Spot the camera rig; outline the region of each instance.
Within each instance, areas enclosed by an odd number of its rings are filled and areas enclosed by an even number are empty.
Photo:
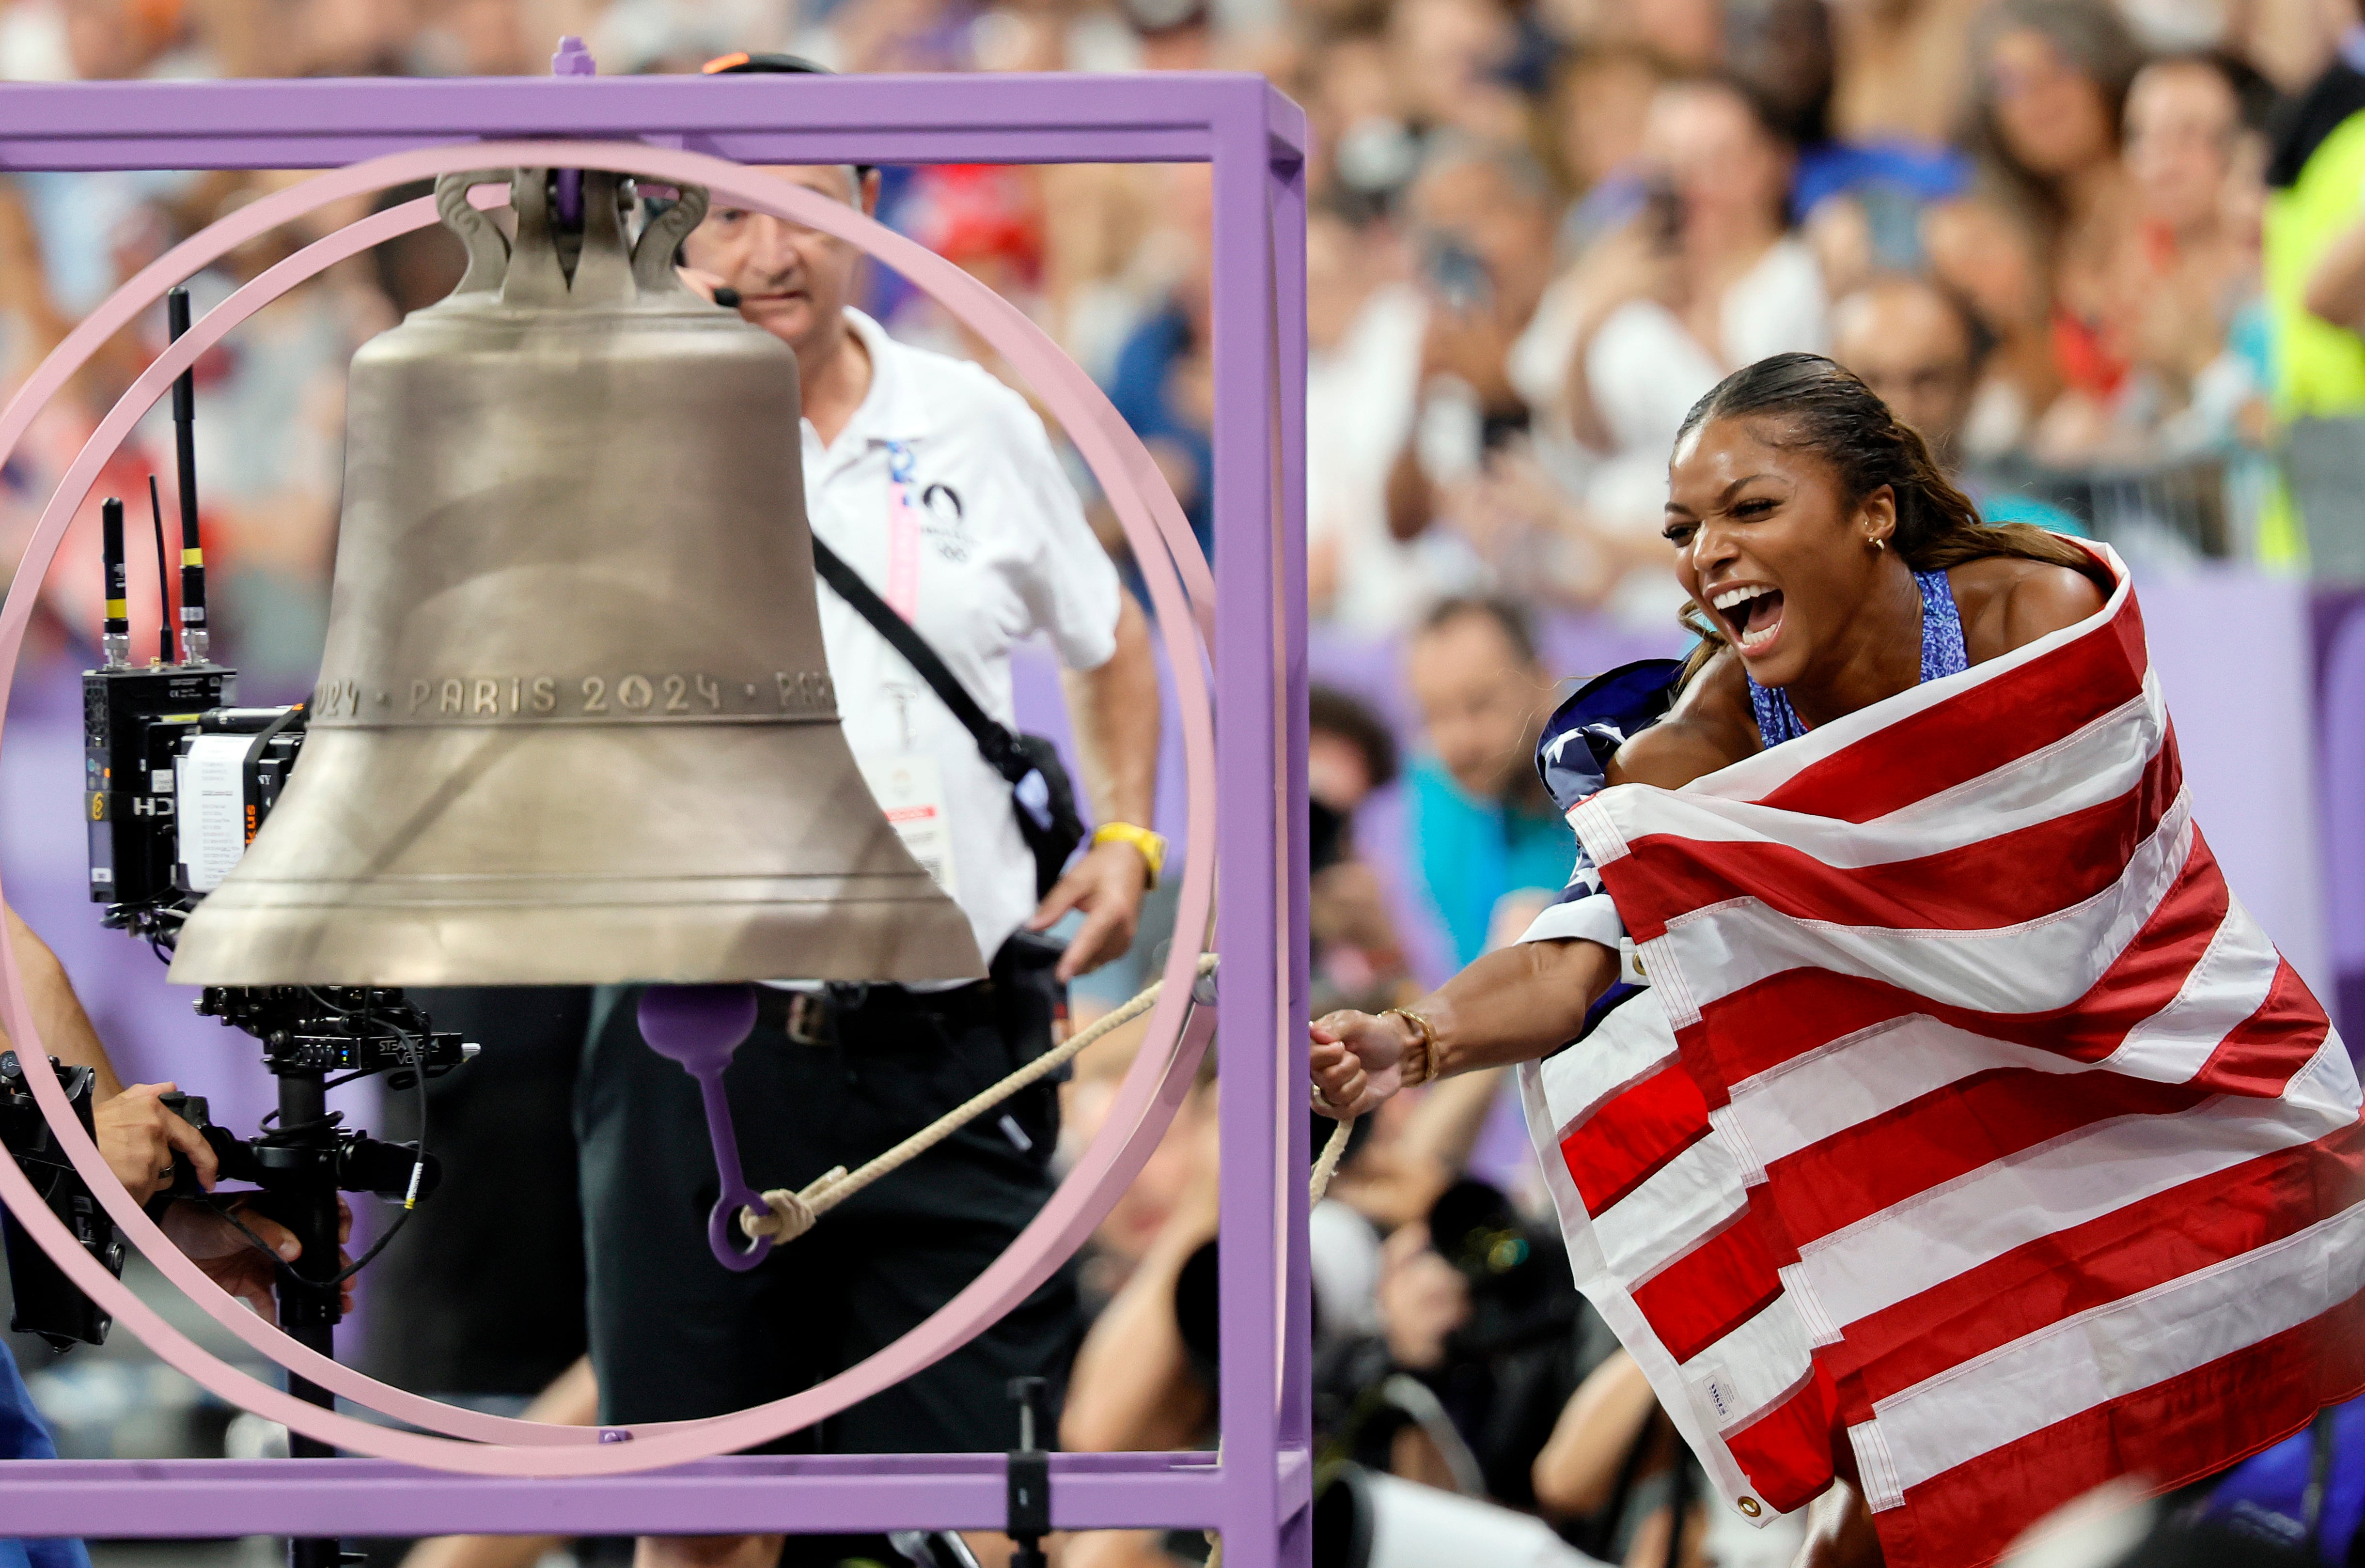
[[[438,1163],[425,1150],[425,1081],[464,1063],[478,1048],[442,1031],[398,989],[364,986],[207,987],[195,1010],[255,1037],[277,1085],[277,1107],[260,1132],[243,1138],[211,1123],[204,1097],[167,1094],[163,1103],[201,1131],[223,1177],[257,1189],[228,1202],[205,1192],[185,1155],[175,1155],[173,1184],[151,1201],[151,1213],[180,1201],[209,1204],[273,1260],[279,1323],[308,1348],[331,1355],[343,1283],[378,1254],[437,1183]],[[106,597],[102,666],[84,673],[85,797],[91,900],[104,906],[101,924],[141,938],[168,961],[185,918],[235,865],[275,805],[303,747],[306,706],[236,707],[237,671],[209,660],[204,569],[195,492],[192,375],[174,387],[181,529],[180,608],[174,616],[162,505],[150,477],[162,604],[156,655],[144,666],[131,666],[122,502],[110,497],[101,510]],[[85,1249],[119,1276],[126,1249],[116,1226],[56,1142],[13,1052],[0,1055],[0,1139]],[[11,1328],[38,1333],[59,1350],[104,1340],[110,1320],[12,1225],[6,1244],[16,1308]],[[324,1103],[329,1088],[376,1073],[420,1095],[420,1140],[394,1144],[349,1127]],[[339,1192],[372,1193],[403,1204],[393,1222],[357,1261],[342,1261]],[[85,1132],[93,1128],[95,1073],[87,1067],[56,1068]],[[258,1213],[287,1227],[300,1245],[298,1257],[283,1260],[245,1221]],[[336,1540],[292,1540],[294,1568],[330,1568],[342,1560]],[[176,288],[169,299],[173,337],[188,330],[187,296]],[[290,1393],[332,1407],[329,1392],[290,1374]],[[296,1436],[294,1454],[327,1455],[327,1447]]]
[[[115,1226],[75,1171],[34,1099],[16,1051],[0,1052],[0,1136],[49,1207],[97,1260],[119,1277],[126,1249]],[[13,1298],[10,1331],[37,1334],[61,1353],[78,1342],[103,1343],[111,1318],[81,1292],[11,1217],[0,1213]],[[84,1133],[91,1133],[95,1070],[85,1066],[61,1066],[51,1062]]]

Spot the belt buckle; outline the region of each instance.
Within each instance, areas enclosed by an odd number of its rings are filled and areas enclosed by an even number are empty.
[[[832,1006],[824,995],[806,991],[791,991],[789,998],[784,1033],[791,1043],[805,1046],[828,1046],[835,1043]]]

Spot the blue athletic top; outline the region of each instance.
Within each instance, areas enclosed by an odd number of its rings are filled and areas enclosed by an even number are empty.
[[[1965,672],[1969,666],[1958,612],[1945,570],[1914,573],[1922,601],[1921,683]],[[1808,727],[1797,717],[1785,689],[1763,688],[1751,678],[1747,684],[1763,745],[1767,749],[1806,734]]]

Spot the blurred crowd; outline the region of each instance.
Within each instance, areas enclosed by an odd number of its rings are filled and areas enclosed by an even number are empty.
[[[1522,926],[1566,878],[1572,845],[1528,760],[1558,680],[1603,651],[1674,652],[1679,603],[1659,532],[1667,448],[1687,408],[1732,366],[1788,349],[1833,353],[1916,425],[1989,517],[2106,536],[2144,572],[2217,558],[2296,570],[2325,545],[2281,465],[2296,432],[2332,420],[2353,468],[2365,388],[2365,184],[2323,160],[2364,165],[2365,35],[2354,0],[11,0],[0,13],[0,80],[541,73],[560,34],[583,35],[604,73],[684,72],[727,50],[788,50],[845,72],[1240,69],[1262,72],[1311,116],[1307,492],[1317,690],[1313,713],[1316,1009],[1399,1002]],[[1358,1141],[1316,1225],[1320,1417],[1327,1456],[1360,1464],[1356,1507],[1385,1513],[1397,1484],[1499,1506],[1481,1529],[1532,1529],[1609,1562],[1784,1562],[1789,1538],[1711,1517],[1639,1373],[1575,1294],[1503,1086],[1481,1074],[1393,1101]],[[1097,378],[1152,449],[1204,542],[1209,537],[1211,264],[1205,169],[1079,165],[888,170],[880,216],[1016,299]],[[316,667],[339,505],[344,367],[354,347],[457,279],[457,249],[432,230],[330,269],[198,363],[196,424],[218,627],[253,700],[301,693]],[[1215,1082],[1207,1079],[1093,1245],[1087,1273],[1103,1309],[1079,1356],[1061,1437],[1078,1449],[1171,1449],[1213,1444]],[[0,176],[0,393],[12,391],[80,317],[163,250],[295,174],[22,173]],[[163,339],[161,311],[98,354],[0,475],[0,558],[15,559],[61,471]],[[895,277],[878,274],[869,304],[896,335],[994,364],[992,351]],[[98,621],[95,547],[79,538],[50,579],[43,636],[64,654]],[[191,284],[198,311],[362,209],[349,206],[247,245]],[[1067,1568],[1142,1568],[1205,1554],[1196,1539],[1114,1533],[1069,1543]],[[1070,1141],[1089,1137],[1126,1062],[1124,1037],[1085,1058],[1068,1093]],[[134,497],[169,464],[170,429],[152,414],[96,492]],[[134,605],[155,581],[135,551]]]
[[[1658,627],[1675,607],[1655,531],[1665,445],[1684,409],[1729,367],[1784,349],[1832,351],[1911,414],[1993,516],[2108,532],[2132,558],[2303,560],[2305,538],[2268,461],[2296,403],[2282,398],[2261,246],[2278,140],[2353,20],[2345,0],[14,0],[0,15],[0,79],[540,73],[559,32],[583,33],[606,72],[686,71],[728,48],[785,48],[845,71],[1248,68],[1264,72],[1311,113],[1309,498],[1315,614],[1360,634],[1402,634],[1439,595],[1512,589],[1528,604]],[[894,171],[883,215],[1021,301],[1099,378],[1154,448],[1204,536],[1212,403],[1205,170],[1079,166]],[[341,368],[353,345],[439,288],[433,257],[412,278],[383,256],[331,272],[201,366],[208,516],[249,666],[299,680],[317,623],[337,495]],[[0,386],[17,381],[73,320],[161,250],[287,176],[22,174],[0,185]],[[101,358],[7,476],[6,531],[21,539],[43,477],[143,361],[140,341]],[[990,355],[924,299],[881,276],[875,303],[899,334]],[[219,297],[308,237],[282,233],[198,280]]]

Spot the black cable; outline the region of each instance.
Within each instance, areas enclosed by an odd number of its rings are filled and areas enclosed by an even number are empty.
[[[333,1288],[353,1277],[375,1259],[407,1224],[416,1205],[399,1210],[392,1225],[363,1255],[329,1278],[317,1280],[304,1274],[243,1222],[218,1198],[208,1204],[244,1236],[252,1246],[272,1260],[275,1269],[304,1286],[323,1290]],[[403,1043],[419,1094],[420,1133],[412,1150],[414,1173],[421,1170],[427,1158],[428,1103],[422,1047],[419,1035],[388,1022],[384,1026]],[[319,1004],[348,1016],[355,1010],[342,1009],[312,991]],[[361,1010],[365,1028],[369,1023],[366,1002]],[[332,1113],[325,1121],[338,1120],[342,1113]],[[265,1125],[277,1114],[275,1111],[265,1118]]]
[[[403,1043],[416,1083],[419,1099],[420,1133],[413,1146],[413,1187],[420,1178],[427,1157],[428,1101],[423,1063],[423,1044],[418,1035],[391,1024],[387,1025]],[[415,1210],[415,1198],[398,1211],[392,1225],[363,1255],[318,1288],[341,1284],[356,1274],[378,1256],[405,1226]]]

